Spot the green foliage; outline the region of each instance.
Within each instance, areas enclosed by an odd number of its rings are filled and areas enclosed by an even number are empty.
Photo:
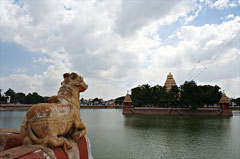
[[[32,104],[43,103],[44,102],[44,98],[41,96],[37,94],[39,93],[34,92],[31,94],[30,92],[25,98],[25,104]]]
[[[84,98],[81,98],[80,101],[82,104],[84,102]]]
[[[132,94],[131,99],[132,97],[133,105],[136,106],[142,106],[147,105],[149,106],[152,102],[152,92],[150,86],[151,85],[146,84],[145,85],[139,86],[135,88],[134,88],[131,90]]]
[[[125,98],[124,96],[120,97],[115,99],[115,104],[117,104],[122,105]]]
[[[98,98],[95,98],[91,101],[94,103],[100,104],[101,105],[102,104],[102,100]]]
[[[240,98],[237,98],[236,101],[237,106],[240,106]]]
[[[133,103],[134,106],[153,106],[170,107],[168,106],[175,107],[190,107],[194,109],[198,107],[202,107],[204,104],[211,105],[218,103],[221,97],[220,87],[216,85],[217,86],[213,86],[207,85],[199,86],[193,81],[186,81],[184,84],[179,87],[175,86],[171,88],[170,92],[166,92],[166,88],[158,85],[151,87],[147,84],[140,86],[131,89],[132,94],[131,96]]]
[[[131,99],[132,97],[133,105],[136,106],[169,106],[175,105],[175,102],[176,104],[179,97],[179,88],[177,87],[172,87],[171,91],[168,93],[166,92],[166,88],[158,85],[151,87],[147,84],[131,89],[132,94]]]
[[[232,99],[231,102],[235,102],[236,104],[236,106],[240,106],[240,98],[235,98],[237,99]]]
[[[181,96],[180,101],[184,106],[188,107],[192,107],[193,109],[197,107],[198,104],[199,106],[200,101],[198,97],[199,97],[200,90],[196,83],[193,81],[185,81],[185,83],[184,84],[180,86],[181,90]]]
[[[7,101],[7,97],[3,95],[2,94],[2,89],[0,89],[0,103],[6,103]]]
[[[5,96],[10,96],[10,103],[15,103],[15,93],[16,95],[15,91],[9,88],[5,93]]]
[[[2,103],[6,103],[7,101],[7,96],[10,96],[10,103],[14,103],[27,104],[32,104],[43,103],[47,101],[48,97],[43,97],[39,95],[37,94],[39,93],[33,92],[32,94],[30,93],[26,96],[25,94],[21,92],[15,93],[15,91],[9,88],[4,94],[6,95],[4,96],[1,95],[1,101]]]
[[[16,92],[15,98],[15,102],[18,103],[25,103],[25,94],[21,92],[17,93]]]

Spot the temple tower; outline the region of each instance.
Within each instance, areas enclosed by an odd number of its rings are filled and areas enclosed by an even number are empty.
[[[223,91],[222,96],[219,102],[219,104],[221,109],[229,109],[230,101],[229,99]]]
[[[166,88],[167,93],[170,92],[170,91],[172,87],[173,86],[177,86],[172,74],[171,73],[170,71],[169,74],[168,73],[167,78],[164,85]]]
[[[130,95],[127,93],[123,102],[125,108],[126,107],[131,107],[132,105],[132,101]]]

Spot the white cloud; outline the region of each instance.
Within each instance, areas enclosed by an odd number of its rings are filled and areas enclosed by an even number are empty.
[[[7,1],[0,1],[0,23],[0,34],[1,41],[13,41],[32,51],[38,51],[48,55],[49,58],[35,58],[33,62],[40,62],[48,65],[47,70],[40,74],[31,75],[12,73],[9,77],[0,77],[0,87],[6,89],[10,87],[17,91],[31,92],[35,91],[43,95],[52,95],[56,94],[62,80],[62,73],[76,71],[84,77],[90,88],[83,95],[83,97],[90,98],[98,97],[106,99],[114,98],[125,94],[127,90],[144,83],[163,85],[168,72],[172,72],[178,84],[182,84],[186,78],[187,74],[196,64],[200,60],[198,67],[192,72],[195,77],[207,64],[209,68],[196,78],[197,82],[210,82],[217,84],[232,80],[231,88],[237,84],[236,79],[240,76],[239,70],[231,71],[235,67],[240,64],[235,60],[239,59],[240,26],[239,17],[234,17],[226,22],[219,24],[197,26],[182,26],[176,33],[168,38],[175,37],[180,40],[175,46],[171,45],[165,45],[159,35],[159,28],[163,25],[168,25],[180,19],[187,23],[197,17],[202,8],[193,1],[121,1],[117,0],[99,1],[89,0],[91,1],[65,1],[47,0],[37,1],[25,0],[22,7]],[[240,95],[240,92],[234,91],[230,93]],[[219,54],[218,61],[213,61]],[[225,71],[221,72],[217,69],[220,68]],[[71,8],[67,11],[64,7]]]
[[[233,14],[229,14],[229,15],[224,18],[227,19],[233,19],[234,17],[234,15]]]
[[[197,17],[198,17],[199,13],[200,11],[201,13],[202,7],[200,4],[199,7],[197,11],[196,10],[195,14],[186,18],[185,23],[186,24],[193,20]]]
[[[229,0],[219,0],[213,3],[213,7],[215,7],[219,9],[222,9],[228,6]]]
[[[15,72],[19,73],[23,73],[26,72],[26,68],[20,67],[21,68],[17,68],[16,67]]]
[[[185,1],[173,0],[169,1],[161,0],[155,1],[157,0],[144,1],[146,0],[141,0],[139,1],[123,1],[120,12],[118,12],[118,16],[116,20],[116,30],[120,35],[127,36],[134,34],[137,31],[143,27],[150,24],[154,21],[158,21],[159,24],[169,24],[177,20],[181,17],[185,17],[190,11],[195,10],[196,5],[195,2],[187,0]]]
[[[233,8],[237,6],[237,1],[231,0],[218,0],[214,2],[213,2],[210,0],[205,0],[205,1],[205,3],[210,4],[208,5],[212,8],[214,8],[218,9],[223,10],[227,8]],[[202,1],[200,2],[203,2],[204,0]]]

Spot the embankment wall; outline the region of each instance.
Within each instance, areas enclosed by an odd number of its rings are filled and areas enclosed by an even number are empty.
[[[232,111],[231,109],[227,109],[209,108],[198,108],[197,110],[193,110],[186,108],[148,108],[140,107],[136,107],[134,108],[124,108],[123,110],[123,114],[152,114],[169,115],[204,115],[211,116],[209,115],[218,116],[232,116]]]

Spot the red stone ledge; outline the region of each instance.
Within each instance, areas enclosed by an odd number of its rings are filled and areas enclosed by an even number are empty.
[[[75,143],[73,148],[69,150],[65,151],[62,147],[60,147],[53,149],[46,148],[42,146],[35,145],[27,146],[21,145],[23,144],[22,139],[21,139],[19,130],[13,129],[0,129],[0,158],[3,159],[69,159],[73,158],[80,159],[85,159],[92,158],[91,152],[90,143],[89,139],[85,136],[83,137]]]

